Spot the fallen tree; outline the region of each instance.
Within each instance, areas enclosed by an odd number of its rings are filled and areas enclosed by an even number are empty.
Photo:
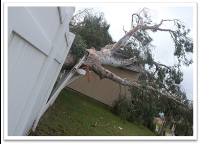
[[[182,75],[180,69],[181,63],[189,66],[192,62],[192,60],[188,61],[186,58],[185,53],[189,52],[193,52],[193,43],[192,39],[191,39],[186,36],[190,30],[185,30],[184,23],[177,19],[169,20],[163,20],[158,24],[156,24],[149,26],[152,23],[150,17],[147,12],[148,8],[144,8],[138,13],[134,13],[132,16],[132,29],[123,36],[119,41],[114,44],[107,45],[103,47],[98,51],[92,46],[86,50],[89,54],[88,58],[83,64],[93,71],[102,79],[107,78],[122,85],[130,86],[132,87],[136,87],[145,91],[152,91],[156,92],[160,95],[165,96],[171,99],[180,104],[183,104],[178,100],[181,100],[180,96],[177,96],[168,91],[165,84],[162,80],[158,82],[164,87],[162,89],[158,89],[154,87],[150,83],[144,87],[143,83],[139,81],[133,81],[130,79],[124,79],[119,77],[113,73],[106,69],[101,66],[104,65],[109,65],[115,67],[130,67],[134,71],[138,71],[143,74],[147,74],[150,77],[155,80],[159,80],[158,77],[161,76],[162,78],[161,72],[164,66],[166,71],[169,71],[168,75],[173,75],[173,73],[177,73],[176,77]],[[174,41],[175,45],[175,51],[174,55],[177,56],[179,62],[178,65],[172,67],[153,61],[153,59],[148,60],[148,55],[150,55],[150,46],[151,39],[147,32],[145,31],[150,30],[155,32],[158,31],[169,32],[169,33]],[[121,56],[127,48],[128,50],[127,45],[134,45],[133,41],[138,41],[141,45],[137,47],[131,47],[133,55],[141,50],[141,46],[143,46],[144,51],[147,51],[147,58],[140,59],[142,56],[136,55],[132,58],[126,59]],[[75,63],[74,57],[72,52],[70,52],[64,63],[63,68],[64,69],[72,67]],[[175,22],[174,23],[177,28],[177,30],[166,29],[160,28],[165,21]],[[149,64],[152,68],[154,65],[155,71],[151,71],[146,70],[144,66],[142,68],[141,64],[145,65],[143,63]],[[178,82],[173,82],[172,85],[176,86],[178,85],[174,84]],[[81,25],[78,23],[73,27],[79,27],[77,25]],[[129,41],[131,37],[133,40]],[[141,16],[144,15],[144,17]],[[84,23],[81,24],[84,25]],[[177,83],[180,84],[180,82]]]
[[[167,105],[169,106],[169,101],[176,105],[178,109],[182,109],[182,114],[184,109],[190,110],[188,116],[192,116],[193,110],[192,101],[187,99],[186,94],[180,84],[183,79],[183,74],[181,70],[181,65],[189,66],[193,61],[187,59],[187,53],[193,53],[193,40],[187,36],[190,30],[186,28],[185,24],[181,21],[177,19],[165,19],[161,20],[159,24],[153,23],[151,17],[149,8],[144,8],[137,13],[134,13],[132,16],[131,30],[128,32],[124,30],[125,34],[119,41],[115,43],[110,40],[106,41],[111,43],[100,48],[96,48],[92,45],[88,46],[83,44],[80,46],[87,47],[87,48],[82,49],[82,54],[85,51],[89,53],[87,58],[81,68],[86,69],[86,74],[89,82],[91,78],[89,70],[94,72],[102,79],[107,78],[121,85],[132,87],[132,93],[135,93],[132,100],[134,101],[134,103],[139,101],[138,96],[143,95],[149,99],[153,96],[155,98],[150,100],[153,100],[158,99],[167,101]],[[150,36],[150,31],[155,32],[168,32],[173,40],[175,46],[174,55],[177,59],[177,63],[172,66],[168,66],[164,64],[157,62],[153,59],[152,53],[152,49],[156,47],[151,44],[153,40]],[[82,32],[77,29],[85,28],[87,29],[87,25],[95,21],[100,21],[102,17],[92,17],[92,19],[88,19],[88,15],[82,18],[80,17],[85,13],[89,14],[87,10],[82,11],[74,16],[72,22],[71,27],[71,31]],[[131,79],[123,78],[116,75],[110,71],[104,68],[102,65],[109,65],[115,67],[129,68],[133,71],[136,71],[141,73],[140,79],[136,81]],[[83,34],[91,37],[90,41],[92,41],[92,38],[97,38],[97,40],[101,41],[101,45],[105,40],[111,39],[107,33],[104,39],[98,35],[101,31],[109,29],[109,25],[106,25],[106,23],[101,23],[102,25],[93,29],[93,33],[90,33],[91,29],[87,31]],[[63,66],[63,69],[67,69],[72,68],[75,64],[77,60],[76,59],[77,54],[71,50],[68,55]],[[168,29],[162,28],[163,23],[170,22],[174,23],[174,29]],[[185,119],[187,122],[191,125],[192,121],[188,122],[186,117]],[[163,112],[167,109],[160,111]],[[76,44],[76,40],[74,43]],[[168,110],[170,111],[170,107]]]

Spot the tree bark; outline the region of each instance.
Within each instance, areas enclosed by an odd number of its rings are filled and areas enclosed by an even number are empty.
[[[73,68],[73,67],[76,63],[76,60],[74,55],[71,49],[70,49],[68,54],[62,67],[62,70],[65,70]]]

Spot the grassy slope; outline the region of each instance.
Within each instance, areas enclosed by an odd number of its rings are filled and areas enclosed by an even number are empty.
[[[45,112],[40,121],[35,131],[30,133],[31,136],[89,136],[145,136],[155,136],[155,134],[145,127],[141,125],[136,125],[129,122],[125,122],[115,115],[110,112],[105,106],[98,103],[85,97],[83,97],[77,94],[67,90],[62,90],[62,91],[52,106]],[[119,128],[121,126],[122,130]]]

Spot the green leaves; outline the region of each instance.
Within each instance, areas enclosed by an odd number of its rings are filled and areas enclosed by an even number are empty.
[[[182,65],[189,66],[191,64],[192,64],[191,60],[189,64],[188,60],[189,61],[187,57],[186,58],[186,53],[193,53],[193,41],[192,39],[188,37],[188,35],[190,31],[190,29],[188,29],[186,30],[185,24],[181,21],[176,19],[174,20],[175,26],[175,31],[171,31],[170,33],[174,41],[175,45],[175,49],[174,56],[176,56],[178,60],[178,65],[184,64]]]
[[[88,48],[91,46],[95,48],[97,49],[95,50],[100,50],[101,47],[103,47],[108,44],[112,44],[113,42],[112,38],[109,33],[108,31],[110,26],[105,19],[103,13],[97,13],[93,14],[91,11],[87,11],[87,13],[85,13],[83,21],[79,20],[79,23],[82,23],[82,26],[79,26],[75,29],[71,29],[71,31],[79,35],[84,39],[85,43],[88,47]],[[75,23],[74,21],[73,23]]]
[[[85,53],[85,48],[86,50],[88,46],[85,44],[85,42],[81,36],[77,34],[71,47],[72,50],[76,58],[76,62],[78,62],[79,59],[83,57]]]
[[[180,70],[172,69],[171,76],[172,80],[174,80],[175,84],[180,84],[183,80],[183,74]]]
[[[85,51],[85,49],[87,49],[91,46],[95,48],[96,50],[100,50],[101,47],[103,47],[108,44],[112,44],[113,42],[112,38],[109,33],[108,31],[110,26],[105,19],[103,13],[95,13],[95,15],[92,11],[88,10],[81,15],[82,16],[77,15],[70,23],[71,27],[70,31],[74,33],[76,36],[72,46],[72,50],[74,54],[76,57],[76,61],[77,61],[84,55]]]
[[[112,112],[116,114],[117,115],[119,115],[124,121],[127,120],[133,120],[131,119],[132,115],[132,114],[134,110],[134,106],[126,96],[124,96],[120,95],[116,101],[115,99],[115,102],[112,108]]]
[[[186,52],[190,52],[193,53],[193,43],[188,41],[187,40],[184,44],[184,47]]]

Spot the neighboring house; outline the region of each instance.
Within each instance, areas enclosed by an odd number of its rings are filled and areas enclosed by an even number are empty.
[[[104,79],[100,80],[99,76],[97,75],[93,72],[91,72],[91,81],[89,82],[87,81],[87,77],[85,76],[79,78],[70,83],[67,87],[76,91],[92,98],[107,105],[112,106],[113,102],[119,97],[120,91],[122,95],[126,95],[127,97],[131,98],[131,93],[128,91],[129,87],[120,85],[113,81],[108,79]],[[103,67],[107,69],[117,75],[122,78],[130,78],[136,80],[138,80],[140,73],[137,71],[133,71],[131,67],[121,68],[114,67],[105,65]],[[120,88],[121,86],[121,90]]]
[[[6,97],[8,104],[8,133],[5,135],[12,136],[17,136],[26,135],[31,128],[35,128],[41,116],[48,107],[49,105],[53,103],[52,99],[49,104],[47,101],[64,62],[65,59],[73,42],[75,35],[69,32],[69,23],[75,10],[75,7],[15,7],[7,7],[8,15],[8,98]]]

